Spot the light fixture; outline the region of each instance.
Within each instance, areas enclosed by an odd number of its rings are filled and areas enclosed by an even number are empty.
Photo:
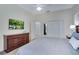
[[[41,7],[37,7],[36,9],[37,11],[41,11],[43,9]]]
[[[75,25],[70,25],[70,29],[75,29]]]
[[[73,33],[74,31],[75,33],[75,28],[76,30],[75,25],[70,25],[70,31],[68,35],[68,37],[71,37]]]

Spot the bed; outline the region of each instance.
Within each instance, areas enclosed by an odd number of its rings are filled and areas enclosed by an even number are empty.
[[[25,45],[19,48],[16,54],[17,55],[78,55],[79,53],[79,51],[78,50],[74,50],[71,45],[70,45],[68,41],[70,40],[66,39],[57,38],[47,37],[39,37],[41,38],[37,38],[28,44]]]

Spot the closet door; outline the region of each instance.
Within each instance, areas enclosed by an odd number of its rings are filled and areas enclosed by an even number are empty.
[[[31,27],[31,38],[33,39],[39,37],[41,37],[42,36],[44,32],[43,33],[44,30],[43,23],[38,21],[34,21],[36,22],[32,22]]]
[[[38,36],[42,36],[43,32],[43,24],[40,22],[35,22],[35,34]]]
[[[47,25],[47,36],[51,37],[55,37],[59,38],[63,35],[60,34],[63,32],[61,32],[63,29],[62,25],[64,25],[60,22],[56,21],[57,22],[48,22]]]

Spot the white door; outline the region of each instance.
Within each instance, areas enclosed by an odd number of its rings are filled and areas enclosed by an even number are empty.
[[[64,29],[63,22],[55,21],[53,22],[48,22],[47,25],[47,36],[52,37],[62,37],[63,33],[64,33]]]
[[[36,22],[35,25],[35,31],[36,35],[41,36],[43,35],[43,23],[41,22]]]
[[[36,22],[32,22],[31,27],[31,37],[32,39],[35,38],[39,37],[43,35],[43,23],[38,21],[34,21]]]

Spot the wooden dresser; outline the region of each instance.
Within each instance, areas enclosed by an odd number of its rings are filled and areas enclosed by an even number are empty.
[[[18,48],[23,45],[29,43],[29,33],[24,33],[22,34],[9,35],[4,35],[4,46],[5,52],[9,52],[17,48]]]

